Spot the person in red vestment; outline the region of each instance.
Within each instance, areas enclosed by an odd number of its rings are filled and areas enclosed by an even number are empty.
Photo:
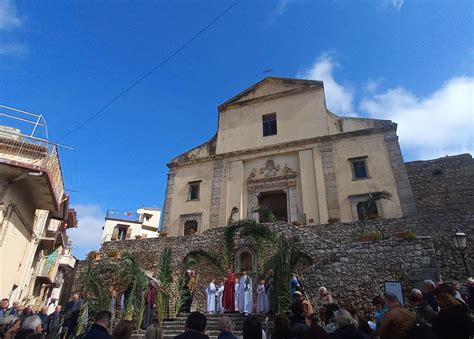
[[[235,293],[234,289],[235,289],[236,274],[233,272],[229,272],[228,276],[225,281],[224,284],[224,289],[222,302],[224,309],[225,312],[234,312],[235,310],[235,304],[234,297]]]

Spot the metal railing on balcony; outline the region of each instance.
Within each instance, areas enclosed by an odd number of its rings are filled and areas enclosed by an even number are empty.
[[[69,147],[50,142],[46,139],[35,136],[40,127],[44,129],[46,138],[47,138],[47,127],[46,122],[43,116],[31,113],[6,106],[0,105],[0,132],[0,160],[7,161],[20,165],[25,165],[35,171],[47,173],[49,177],[56,201],[59,205],[64,193],[64,184],[58,151],[58,146],[70,149]],[[24,134],[20,128],[22,123],[28,126],[33,126],[30,134]],[[5,126],[2,121],[7,121]]]
[[[133,212],[124,211],[116,210],[109,209],[108,211],[107,209],[106,219],[114,219],[127,221],[134,222],[142,222],[142,218],[140,214]]]

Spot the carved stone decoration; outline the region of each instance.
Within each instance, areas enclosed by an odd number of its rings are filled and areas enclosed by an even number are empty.
[[[284,168],[285,174],[296,174],[296,171],[290,168],[287,163],[285,163],[285,167]]]
[[[280,165],[275,166],[274,161],[272,160],[267,160],[266,163],[265,167],[261,168],[260,170],[260,174],[262,174],[266,177],[269,177],[277,175],[277,174],[280,169]]]
[[[255,178],[255,177],[257,173],[256,169],[254,167],[248,178],[247,179],[247,180],[251,180],[251,179]]]

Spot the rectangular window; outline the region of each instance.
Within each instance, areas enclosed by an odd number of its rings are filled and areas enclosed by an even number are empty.
[[[276,113],[270,113],[272,114],[267,114],[262,116],[263,128],[263,136],[266,137],[264,136],[276,135],[277,133],[277,126]]]
[[[367,165],[367,157],[358,157],[360,158],[355,158],[349,159],[351,162],[353,176],[353,180],[361,179],[365,179],[369,178],[368,174]]]
[[[188,183],[189,187],[188,200],[199,200],[200,194],[200,187],[201,181],[196,181],[198,182],[190,182]]]

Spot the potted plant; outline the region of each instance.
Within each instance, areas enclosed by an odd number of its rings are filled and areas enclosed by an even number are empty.
[[[120,252],[117,250],[110,250],[107,254],[108,257],[111,258],[119,258],[120,256]]]
[[[406,230],[402,231],[394,233],[394,238],[403,239],[411,240],[412,239],[416,238],[416,234],[411,230]]]
[[[381,235],[377,232],[371,232],[369,233],[363,233],[363,234],[359,236],[359,241],[364,242],[370,241],[374,241],[381,240]]]

